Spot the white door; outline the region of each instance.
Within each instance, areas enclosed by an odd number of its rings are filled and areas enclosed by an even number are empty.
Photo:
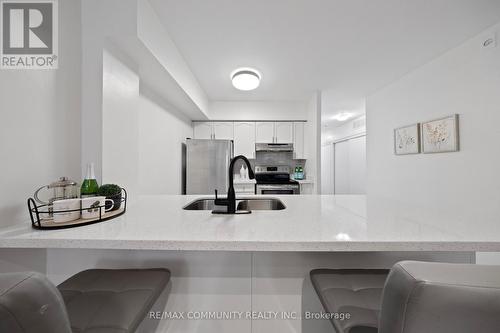
[[[304,123],[302,122],[296,122],[293,124],[294,126],[293,142],[294,146],[294,154],[296,159],[303,159],[304,157]]]
[[[350,185],[349,162],[349,141],[344,141],[335,144],[334,149],[334,184],[335,194],[350,194]]]
[[[256,126],[256,132],[255,130],[256,136],[256,142],[259,143],[270,143],[274,142],[274,123],[272,122],[257,122],[255,126]]]
[[[362,194],[366,193],[366,136],[356,138],[337,143],[334,146],[334,182],[335,194]]]
[[[233,122],[214,122],[213,125],[213,129],[214,139],[223,140],[233,140],[234,136],[233,129]]]
[[[243,155],[248,158],[255,158],[255,122],[234,122],[234,156]]]
[[[275,142],[278,143],[293,143],[294,139],[293,141],[294,123],[292,122],[276,122],[275,125]]]
[[[366,136],[356,138],[349,140],[349,149],[350,183],[350,194],[366,194]]]
[[[213,139],[213,135],[212,124],[211,122],[194,122],[194,138],[197,139]]]

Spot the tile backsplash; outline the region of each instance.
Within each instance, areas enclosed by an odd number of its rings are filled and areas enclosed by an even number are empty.
[[[250,163],[254,169],[256,165],[266,165],[273,166],[284,165],[289,166],[293,175],[295,167],[299,166],[303,168],[306,174],[305,166],[306,160],[304,159],[293,159],[293,152],[256,152],[256,159],[249,159]],[[236,174],[238,174],[240,169],[243,162],[239,161],[236,164],[234,169]]]

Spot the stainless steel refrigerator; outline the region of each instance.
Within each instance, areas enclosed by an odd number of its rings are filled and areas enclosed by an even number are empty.
[[[213,194],[216,188],[220,194],[226,194],[228,185],[228,171],[231,159],[233,158],[233,140],[213,140],[187,139],[186,144],[186,194]]]

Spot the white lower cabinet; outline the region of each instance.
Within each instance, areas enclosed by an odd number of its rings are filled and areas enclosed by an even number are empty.
[[[242,155],[248,158],[255,158],[255,122],[234,122],[234,156]]]
[[[313,194],[314,184],[312,183],[301,183],[300,186],[300,194]]]

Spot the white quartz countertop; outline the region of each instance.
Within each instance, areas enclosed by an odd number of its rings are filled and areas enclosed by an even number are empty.
[[[244,179],[237,177],[235,177],[233,183],[234,185],[245,184],[254,184],[257,182],[253,179]]]
[[[468,221],[462,217],[444,214],[440,211],[424,211],[418,207],[402,207],[390,202],[358,196],[309,195],[275,196],[284,202],[286,209],[279,211],[255,211],[247,215],[214,215],[209,211],[183,211],[182,206],[201,196],[143,196],[130,201],[126,214],[115,219],[92,225],[60,230],[34,230],[29,223],[0,229],[0,247],[11,248],[73,248],[216,251],[430,251],[500,251],[500,230],[496,218]]]
[[[301,179],[303,180],[293,179],[296,181],[300,184],[313,184],[314,182],[313,180],[309,179]]]

